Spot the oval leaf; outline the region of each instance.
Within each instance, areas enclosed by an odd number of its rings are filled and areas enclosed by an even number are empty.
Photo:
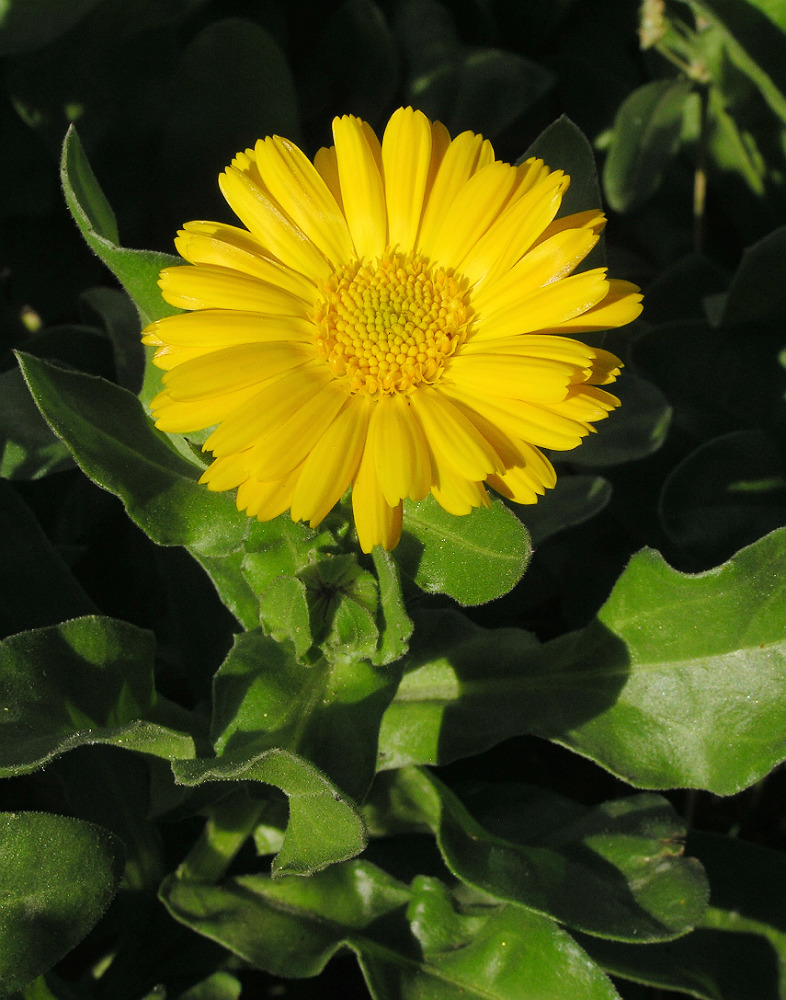
[[[619,109],[614,123],[612,145],[604,165],[603,174],[604,188],[609,204],[618,212],[629,212],[643,205],[656,191],[664,171],[679,148],[684,108],[693,86],[689,80],[679,78],[658,80],[640,87],[628,96]]]
[[[0,895],[0,977],[3,993],[15,991],[49,969],[74,947],[91,929],[106,909],[115,893],[123,873],[123,850],[121,842],[107,830],[80,820],[47,814],[27,812],[0,814],[0,855],[3,871],[3,886]]]
[[[526,529],[500,501],[494,500],[489,508],[481,508],[466,516],[457,517],[445,511],[430,495],[421,503],[405,502],[405,533],[395,555],[404,573],[411,577],[420,588],[430,593],[446,593],[463,605],[478,605],[492,600],[510,591],[524,574],[533,550]]]

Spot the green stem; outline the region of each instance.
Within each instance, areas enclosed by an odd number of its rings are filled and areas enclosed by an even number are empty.
[[[217,805],[213,814],[208,819],[199,837],[178,869],[178,876],[184,879],[211,882],[219,881],[259,822],[268,802],[250,798],[245,791],[240,791],[229,796]]]

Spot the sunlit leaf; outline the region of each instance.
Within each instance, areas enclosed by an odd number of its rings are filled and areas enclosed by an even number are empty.
[[[786,530],[778,530],[743,551],[718,568],[695,576],[672,570],[656,552],[646,549],[634,556],[596,620],[585,628],[540,645],[532,635],[516,628],[481,629],[456,612],[432,612],[417,619],[416,639],[404,664],[404,676],[380,729],[380,769],[413,764],[441,764],[485,749],[510,736],[528,733],[544,736],[572,748],[641,788],[697,787],[728,795],[757,781],[786,756],[786,646],[783,625],[786,582],[781,569],[786,559]]]
[[[517,583],[525,571],[532,554],[531,544],[525,528],[499,500],[492,501],[490,508],[481,508],[464,517],[456,517],[447,512],[430,496],[420,503],[405,502],[404,535],[394,555],[403,572],[412,578],[421,589],[431,593],[446,593],[463,605],[482,604],[506,593]]]
[[[697,787],[729,795],[755,782],[786,757],[786,637],[783,626],[783,610],[786,605],[786,529],[780,529],[753,544],[716,569],[694,576],[673,571],[657,553],[645,549],[633,558],[600,613],[598,624],[624,645],[624,655],[615,663],[598,661],[597,674],[616,673],[622,684],[617,700],[603,712],[568,731],[558,739],[640,787]]]

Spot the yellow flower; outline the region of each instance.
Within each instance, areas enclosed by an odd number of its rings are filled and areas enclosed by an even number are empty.
[[[490,142],[468,131],[451,140],[444,126],[409,108],[394,112],[380,142],[368,124],[350,115],[333,120],[334,147],[319,149],[312,163],[293,143],[274,135],[238,155],[218,180],[225,198],[246,229],[205,221],[187,223],[176,239],[177,250],[191,266],[165,269],[159,281],[166,301],[189,311],[148,325],[143,341],[158,348],[154,360],[167,374],[152,407],[158,428],[173,433],[215,427],[203,447],[215,457],[200,480],[213,490],[237,489],[237,508],[266,521],[289,509],[292,518],[318,525],[351,484],[355,524],[362,549],[393,548],[401,536],[403,499],[422,500],[431,492],[444,509],[459,516],[490,502],[484,484],[517,503],[534,503],[555,481],[554,469],[540,449],[570,450],[620,401],[598,386],[614,381],[621,362],[610,353],[582,344],[571,335],[625,325],[639,315],[641,298],[635,285],[608,279],[603,267],[572,274],[597,241],[605,220],[600,210],[555,219],[570,178],[533,157],[517,167],[496,160]]]

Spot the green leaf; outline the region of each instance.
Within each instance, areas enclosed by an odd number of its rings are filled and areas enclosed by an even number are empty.
[[[73,576],[59,553],[45,535],[29,509],[8,484],[0,482],[0,523],[3,527],[3,557],[0,561],[0,592],[4,595],[0,607],[0,635],[4,636],[32,628],[54,624],[66,619],[95,612],[97,608]]]
[[[704,561],[720,562],[744,546],[786,523],[786,468],[773,440],[760,430],[740,430],[711,440],[693,451],[670,473],[663,486],[659,502],[659,513],[667,536],[689,553]]]
[[[304,757],[355,798],[363,797],[374,774],[380,720],[395,691],[400,672],[392,668],[376,667],[364,659],[337,658],[331,662],[323,658],[312,665],[297,660],[290,645],[281,645],[258,631],[238,635],[229,654],[216,675],[214,685],[214,710],[211,735],[220,755],[250,755],[281,747]]]
[[[634,556],[599,614],[598,623],[585,630],[586,641],[603,628],[625,651],[618,659],[598,660],[593,672],[599,682],[615,674],[621,689],[614,703],[582,724],[570,727],[556,739],[638,786],[646,788],[685,787],[705,788],[718,794],[732,794],[756,782],[786,757],[786,639],[783,626],[783,609],[786,604],[786,529],[777,530],[715,569],[693,576],[671,569],[657,552],[645,549]]]
[[[365,829],[361,818],[352,804],[327,777],[305,759],[285,749],[273,748],[257,754],[241,753],[210,759],[172,761],[172,769],[177,783],[191,787],[207,782],[238,781],[262,782],[279,788],[289,799],[289,820],[281,848],[273,862],[273,875],[309,875],[359,854],[366,845]]]
[[[123,853],[120,841],[103,828],[79,820],[40,813],[0,813],[0,854],[3,870],[3,886],[0,892],[0,980],[4,994],[19,989],[55,964],[87,934],[106,909],[115,893],[123,871]]]
[[[604,191],[611,207],[620,212],[629,212],[641,207],[656,191],[666,168],[679,148],[684,109],[692,87],[691,81],[683,78],[652,81],[632,92],[620,106],[613,127],[613,141],[603,168]]]
[[[38,50],[69,30],[97,4],[98,0],[76,0],[65,5],[58,0],[5,0],[0,9],[0,56],[14,55]]]
[[[738,175],[756,197],[763,198],[766,194],[767,164],[752,135],[726,109],[723,94],[715,87],[711,87],[708,96],[709,101],[706,122],[706,138],[701,136],[701,110],[696,111],[696,141],[706,141],[710,165],[719,175],[717,183],[722,184],[728,175]]]
[[[163,268],[182,262],[177,258],[157,252],[135,250],[121,247],[114,214],[99,186],[74,127],[70,126],[65,138],[61,162],[61,180],[67,204],[88,245],[120,281],[138,308],[144,326],[154,320],[181,311],[163,302],[157,283],[159,273]]]
[[[695,787],[729,795],[757,781],[786,756],[786,646],[782,614],[786,593],[782,567],[786,558],[786,529],[763,538],[718,568],[693,577],[671,569],[656,552],[646,549],[634,556],[594,623],[541,645],[525,631],[509,628],[481,629],[454,612],[431,612],[417,617],[416,640],[403,664],[404,677],[385,715],[380,732],[380,770],[415,764],[442,764],[483,750],[511,736],[532,733],[563,743],[640,788]]]
[[[699,862],[682,857],[685,826],[665,799],[652,794],[631,796],[586,809],[552,793],[522,785],[474,786],[466,805],[428,772],[409,769],[398,772],[392,787],[387,790],[393,803],[403,801],[408,815],[415,804],[435,834],[444,862],[457,878],[496,899],[517,904],[571,927],[597,936],[637,943],[672,939],[687,933],[702,918],[708,899],[708,885]]]
[[[647,457],[659,449],[665,441],[670,426],[672,410],[667,400],[657,387],[648,381],[629,374],[625,373],[610,388],[623,404],[598,425],[596,434],[589,435],[582,444],[567,456],[571,464],[581,467],[593,466],[602,467],[617,465]]]
[[[222,555],[241,546],[248,518],[238,512],[230,495],[213,493],[198,484],[197,469],[173,449],[168,438],[153,427],[135,396],[105,380],[62,369],[32,357],[20,355],[20,364],[33,397],[53,430],[69,447],[82,470],[97,484],[120,497],[130,516],[156,543],[163,545],[186,545],[202,553]]]
[[[293,522],[288,515],[283,515],[270,521],[260,522],[255,519],[249,519],[247,535],[244,545],[245,557],[243,561],[243,571],[250,586],[255,592],[261,594],[281,575],[295,576],[317,559],[320,553],[335,548],[335,542],[331,534],[326,530],[314,531],[302,522]]]
[[[307,880],[284,879],[276,881],[262,875],[243,876],[217,887],[168,878],[162,887],[162,899],[174,918],[224,946],[251,965],[282,977],[316,976],[343,946],[352,950],[357,957],[374,1000],[396,1000],[402,996],[446,1000],[461,996],[469,1000],[550,1000],[563,995],[575,1000],[618,1000],[615,989],[570,937],[554,923],[516,907],[458,906],[438,879],[418,877],[409,888],[366,861],[356,861],[338,865]]]
[[[582,943],[598,962],[613,975],[668,990],[675,990],[705,1000],[781,1000],[786,994],[786,924],[780,894],[773,888],[786,884],[786,862],[782,854],[734,838],[696,832],[690,835],[689,845],[706,867],[712,887],[712,903],[698,929],[675,943],[644,948],[582,938]]]
[[[447,594],[463,605],[475,605],[485,603],[509,592],[521,578],[531,558],[532,550],[526,529],[499,500],[492,501],[490,508],[479,508],[467,516],[457,517],[446,512],[430,495],[421,503],[405,502],[404,535],[394,555],[403,572],[426,592]]]
[[[395,696],[383,717],[379,741],[379,768],[385,770],[412,764],[444,764],[461,757],[477,754],[512,736],[532,731],[545,718],[560,718],[566,699],[560,697],[563,667],[555,668],[553,656],[550,669],[544,670],[543,651],[534,635],[514,628],[483,629],[456,611],[438,610],[413,614],[415,629],[410,651],[403,661],[404,675]],[[585,712],[599,711],[614,694],[600,689],[588,692],[583,687],[579,718],[585,718]],[[569,649],[566,664],[573,660]]]
[[[169,759],[195,756],[193,737],[168,725],[173,709],[153,689],[153,664],[154,644],[152,635],[129,624],[108,618],[82,617],[58,625],[34,630],[10,637],[0,644],[0,775],[22,774],[35,770],[53,758],[79,745],[105,743]],[[179,722],[185,713],[175,715]]]
[[[73,467],[73,461],[67,448],[55,436],[40,414],[27,388],[20,370],[16,367],[0,374],[0,478],[15,480],[32,480]]]

